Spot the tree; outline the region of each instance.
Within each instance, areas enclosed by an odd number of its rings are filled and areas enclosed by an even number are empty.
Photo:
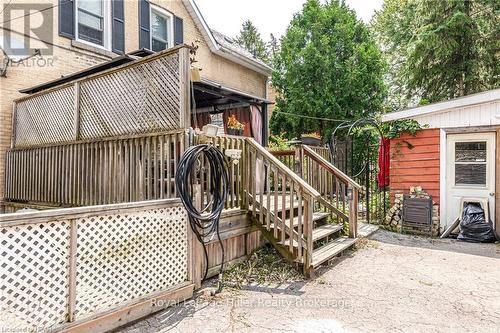
[[[383,73],[385,66],[380,52],[366,25],[356,18],[356,14],[342,2],[335,0],[322,4],[317,0],[308,0],[304,5],[302,11],[295,15],[281,41],[281,46],[274,58],[273,64],[274,70],[272,82],[278,93],[276,109],[271,120],[271,132],[276,133],[286,132],[289,137],[297,136],[305,132],[319,131],[324,137],[329,135],[339,123],[325,120],[312,119],[290,115],[294,114],[309,117],[352,120],[373,115],[381,111],[386,90],[383,81]]]
[[[257,29],[250,20],[246,20],[242,25],[239,36],[236,37],[236,40],[239,45],[243,47],[247,50],[256,58],[266,62],[269,60],[266,48],[266,44],[262,39]]]
[[[385,0],[382,10],[375,15],[372,26],[378,41],[390,66],[387,78],[390,89],[390,98],[394,108],[401,108],[416,103],[425,103],[439,101],[499,87],[500,73],[499,56],[500,42],[500,2],[492,0],[442,0],[438,1],[422,0]]]
[[[274,59],[275,54],[278,53],[279,49],[280,48],[278,39],[271,33],[270,36],[270,40],[267,45],[267,51],[269,60],[272,62],[272,59]]]

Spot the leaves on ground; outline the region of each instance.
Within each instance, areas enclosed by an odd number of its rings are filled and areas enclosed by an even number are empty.
[[[224,284],[240,289],[243,285],[255,283],[262,284],[282,284],[288,282],[304,280],[304,276],[276,252],[277,251],[268,245],[256,251],[245,261],[230,267],[224,275]]]

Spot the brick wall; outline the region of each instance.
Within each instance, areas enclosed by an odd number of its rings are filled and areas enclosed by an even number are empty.
[[[395,193],[408,193],[411,186],[421,186],[424,191],[431,195],[434,201],[439,204],[440,198],[440,129],[423,129],[415,137],[410,135],[403,135],[399,138],[391,140],[391,156],[390,177],[391,199],[393,199]]]

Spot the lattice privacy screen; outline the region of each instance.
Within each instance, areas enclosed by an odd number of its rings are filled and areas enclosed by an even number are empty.
[[[180,128],[180,96],[179,73],[179,56],[177,54],[162,58],[87,81],[81,83],[81,101],[80,110],[81,116],[80,139],[89,139],[139,133],[151,133]]]
[[[67,221],[61,221],[11,227],[2,227],[0,237],[0,254],[1,258],[0,271],[0,326],[3,331],[20,331],[27,328],[31,330],[49,327],[67,320],[68,286],[69,226]]]
[[[187,217],[183,206],[176,204],[162,208],[152,207],[121,214],[109,214],[103,213],[98,216],[76,218],[76,299],[74,303],[74,318],[77,320],[112,309],[125,303],[177,285],[188,279],[188,248]],[[70,264],[71,222],[67,220],[0,227],[0,292],[0,328],[7,331],[42,331],[59,326],[69,320],[70,298]]]
[[[74,140],[75,136],[74,125],[74,86],[69,86],[62,89],[52,91],[46,94],[40,95],[31,99],[27,99],[17,103],[15,106],[16,110],[15,129],[15,146],[24,146],[46,144],[56,142],[65,142]]]
[[[175,52],[159,57],[128,65],[103,75],[81,80],[70,86],[59,88],[18,101],[15,105],[15,147],[26,147],[44,144],[66,142],[84,139],[90,139],[160,132],[182,128],[181,119],[181,100],[183,99],[181,85],[186,79],[180,72],[180,52]]]
[[[168,209],[159,209],[131,214],[102,216],[91,218],[78,219],[78,243],[76,320],[84,317],[110,309],[123,303],[151,293],[160,291],[186,281],[187,275],[187,223],[184,207],[177,207]]]

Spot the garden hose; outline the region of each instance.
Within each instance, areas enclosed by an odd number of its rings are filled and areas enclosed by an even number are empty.
[[[228,194],[229,186],[227,168],[223,153],[211,144],[200,144],[187,149],[178,164],[175,181],[179,195],[187,212],[191,228],[198,240],[203,246],[206,264],[203,282],[206,278],[208,273],[208,253],[206,247],[211,239],[216,235],[218,239],[222,254],[222,258],[218,282],[218,287],[216,293],[220,292],[222,288],[222,278],[224,259],[224,247],[221,240],[219,230],[219,222],[221,214],[224,208],[224,204]],[[207,180],[210,186],[208,186],[212,199],[200,211],[193,202],[193,187],[197,173],[202,174],[205,170],[199,168],[200,159],[205,157],[207,158],[210,168],[209,178]]]

